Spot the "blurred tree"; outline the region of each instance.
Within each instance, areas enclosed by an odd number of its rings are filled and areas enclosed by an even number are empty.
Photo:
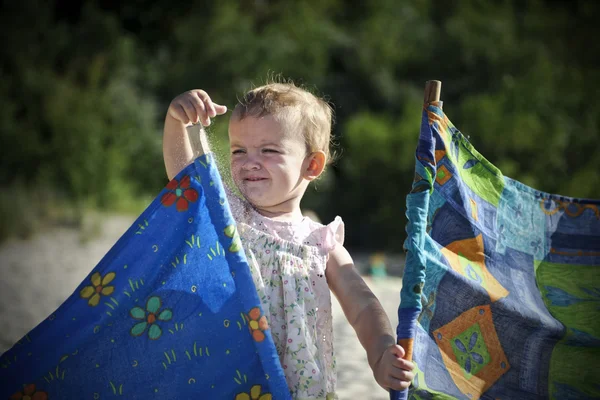
[[[426,0],[355,2],[347,0],[296,1],[274,0],[233,0],[169,3],[147,0],[120,2],[105,0],[60,1],[25,0],[3,4],[0,16],[0,148],[5,149],[0,162],[0,188],[45,184],[83,203],[111,208],[145,193],[155,195],[165,182],[160,146],[162,121],[170,99],[185,90],[199,87],[207,90],[215,100],[232,107],[241,93],[279,73],[330,99],[336,109],[335,139],[342,156],[309,191],[303,206],[314,209],[324,221],[339,213],[348,223],[347,242],[350,247],[369,249],[381,243],[398,252],[404,237],[404,199],[411,186],[424,82],[429,79],[443,80],[442,98],[449,117],[470,139],[478,150],[507,175],[542,190],[573,196],[600,198],[600,176],[597,171],[600,110],[594,99],[600,79],[598,52],[591,44],[600,3],[590,0],[534,0],[527,2],[512,0],[449,0],[443,3]],[[221,117],[210,130],[222,160],[226,160],[227,117]]]
[[[56,16],[52,8],[45,2],[27,0],[12,4],[7,13],[2,13],[1,25],[7,39],[1,53],[2,75],[11,76],[0,86],[3,115],[2,124],[8,128],[2,134],[0,147],[7,150],[1,160],[0,185],[6,186],[18,181],[24,181],[31,185],[41,182],[48,182],[59,191],[64,191],[78,202],[86,202],[105,207],[116,207],[121,199],[128,200],[141,189],[158,190],[164,178],[148,172],[149,168],[163,167],[160,161],[160,144],[154,99],[139,91],[135,84],[141,72],[137,65],[135,40],[122,33],[114,17],[101,11],[91,3],[83,7],[75,22]],[[36,13],[27,13],[34,8]]]

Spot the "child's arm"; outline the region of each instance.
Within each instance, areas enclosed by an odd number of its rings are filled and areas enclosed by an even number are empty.
[[[213,102],[205,91],[196,89],[184,93],[174,98],[170,104],[165,118],[163,140],[163,155],[167,173],[169,180],[174,177],[197,157],[209,151],[205,131],[201,127],[198,141],[193,136],[191,141],[186,128],[199,122],[204,126],[210,126],[210,118],[223,114],[227,111],[226,106],[219,105]]]
[[[379,385],[386,389],[401,390],[407,388],[414,377],[412,370],[415,366],[410,362],[403,359],[404,349],[396,343],[395,336],[388,317],[378,300],[355,269],[353,261],[347,250],[341,245],[337,245],[334,250],[330,253],[326,271],[326,275],[329,286],[339,301],[348,320],[355,330],[359,340],[366,351],[369,364],[373,371],[374,376]]]

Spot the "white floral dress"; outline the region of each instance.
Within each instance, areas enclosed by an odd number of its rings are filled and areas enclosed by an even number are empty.
[[[344,244],[344,225],[340,217],[325,226],[306,217],[296,222],[275,221],[259,214],[246,202],[230,194],[229,199],[233,215],[238,223],[238,229],[262,306],[270,326],[271,332],[293,400],[335,399],[336,369],[333,347],[333,339],[331,295],[325,276],[325,270],[329,252],[338,244]]]

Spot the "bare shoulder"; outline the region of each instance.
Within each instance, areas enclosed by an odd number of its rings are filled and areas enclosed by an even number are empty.
[[[353,260],[347,249],[343,245],[339,244],[329,253],[329,258],[327,263],[326,274],[327,281],[330,288],[338,298],[344,295],[348,288],[353,287],[357,284],[363,282],[363,281],[355,267]]]
[[[327,263],[327,270],[336,270],[340,268],[345,266],[349,267],[349,266],[353,267],[354,265],[353,259],[347,249],[341,244],[337,244],[333,250],[329,253],[329,257]]]

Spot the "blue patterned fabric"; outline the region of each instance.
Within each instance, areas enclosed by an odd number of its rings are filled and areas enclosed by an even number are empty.
[[[264,317],[229,208],[220,178],[211,154],[199,158],[180,173],[167,186],[120,239],[75,291],[57,310],[0,357],[0,399],[99,399],[116,398],[139,399],[286,399],[290,397],[281,366]]]
[[[416,173],[412,191],[407,198],[408,236],[405,245],[407,256],[399,312],[398,339],[409,350],[416,365],[416,377],[409,392],[391,394],[392,398],[429,399],[599,399],[600,392],[600,201],[577,199],[543,193],[503,176],[499,170],[480,155],[444,114],[439,102],[425,105],[416,157]]]

